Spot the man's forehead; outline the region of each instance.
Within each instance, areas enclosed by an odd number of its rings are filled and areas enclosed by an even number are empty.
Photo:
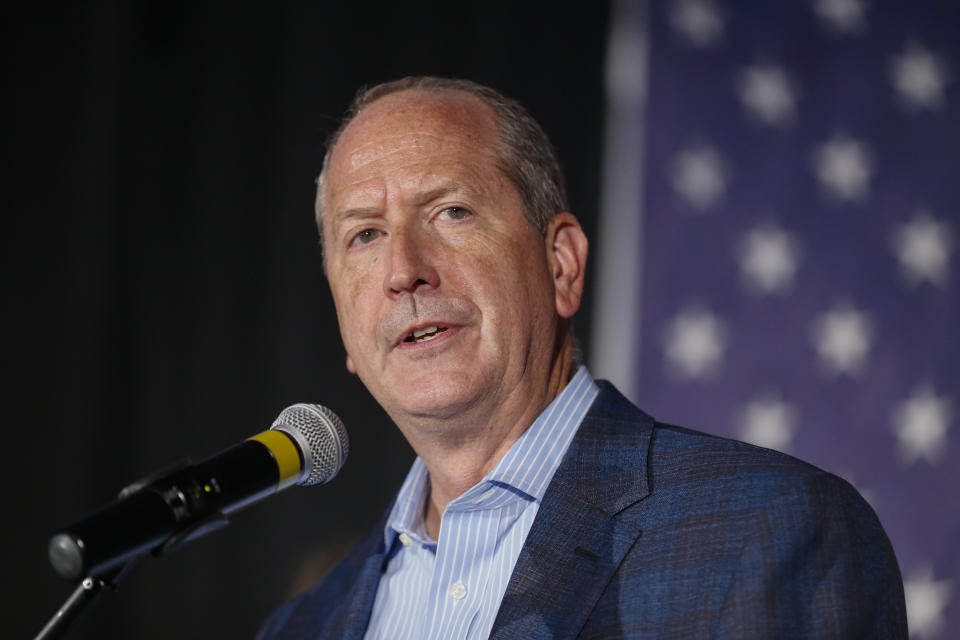
[[[393,156],[398,156],[421,152],[426,149],[436,149],[444,145],[446,138],[430,128],[420,127],[399,127],[388,130],[384,130],[376,137],[370,137],[357,141],[352,145],[345,148],[346,157],[342,159],[348,171],[357,171],[376,161],[389,159]]]
[[[480,148],[493,146],[496,142],[496,127],[492,109],[477,97],[463,92],[447,91],[415,91],[407,90],[388,95],[365,107],[344,131],[336,145],[333,160],[344,164],[343,169],[350,170],[360,169],[374,160],[408,152],[442,148],[454,142],[475,145]]]
[[[476,181],[483,182],[482,174],[498,184],[503,176],[488,174],[488,169],[497,173],[498,142],[492,109],[474,96],[457,92],[422,92],[404,91],[384,97],[363,109],[341,136],[332,155],[325,188],[317,195],[324,198],[322,210],[335,210],[364,205],[385,189],[384,176],[404,177],[405,190],[412,192],[437,188],[443,180],[459,181],[466,185]],[[473,185],[474,190],[485,191],[485,185]]]

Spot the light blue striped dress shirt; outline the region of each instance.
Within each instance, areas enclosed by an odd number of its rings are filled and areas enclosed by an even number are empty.
[[[448,504],[442,518],[438,542],[427,538],[422,514],[429,491],[429,473],[417,457],[400,491],[385,528],[385,542],[392,555],[380,581],[366,636],[368,640],[480,639],[488,637],[519,553],[537,513],[544,494],[562,458],[599,390],[585,367],[580,367],[571,381],[514,444],[493,470],[480,482]]]

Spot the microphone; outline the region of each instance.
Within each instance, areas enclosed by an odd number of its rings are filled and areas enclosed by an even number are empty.
[[[336,475],[348,454],[349,442],[342,420],[329,409],[320,405],[296,404],[284,409],[270,428],[200,463],[193,464],[188,460],[172,470],[168,468],[125,488],[116,501],[54,534],[48,546],[49,558],[56,572],[67,580],[76,581],[86,577],[101,577],[123,567],[127,562],[151,550],[157,553],[167,552],[226,524],[229,514],[295,484],[312,485],[325,483]]]

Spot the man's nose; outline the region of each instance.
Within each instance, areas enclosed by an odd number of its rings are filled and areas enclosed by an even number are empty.
[[[434,267],[429,248],[429,239],[422,237],[416,230],[403,230],[389,236],[389,262],[384,284],[385,295],[392,297],[403,292],[411,293],[420,287],[438,288],[440,282],[439,275]]]

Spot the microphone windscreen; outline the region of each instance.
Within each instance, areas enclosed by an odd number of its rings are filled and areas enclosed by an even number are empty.
[[[297,484],[305,486],[327,483],[336,475],[342,466],[349,452],[349,441],[344,425],[338,416],[328,408],[320,405],[302,403],[293,405],[284,409],[270,428],[279,430],[291,436],[297,443],[303,456],[304,471]]]

